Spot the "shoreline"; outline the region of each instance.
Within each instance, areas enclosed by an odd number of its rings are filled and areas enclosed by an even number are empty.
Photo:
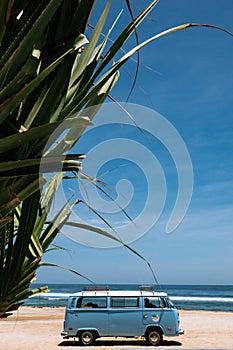
[[[23,306],[11,316],[0,320],[0,350],[7,350],[68,350],[74,345],[72,339],[66,340],[59,334],[63,329],[63,324],[65,312],[65,307]],[[233,331],[233,312],[229,311],[189,310],[179,309],[181,326],[184,330],[185,334],[177,337],[164,337],[164,340],[160,346],[155,348],[178,349],[233,349],[233,341],[232,337]],[[88,348],[97,349],[112,349],[113,347],[117,349],[149,349],[141,339],[136,340],[120,338],[101,338],[96,341],[95,345]],[[76,349],[80,345],[76,342],[74,348]]]

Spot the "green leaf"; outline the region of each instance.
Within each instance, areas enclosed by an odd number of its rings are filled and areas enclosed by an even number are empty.
[[[84,72],[88,64],[92,57],[97,43],[102,32],[103,27],[105,23],[111,4],[112,0],[108,0],[104,10],[90,38],[89,44],[86,46],[73,74],[73,78],[74,80],[78,79],[80,75]]]
[[[1,42],[3,37],[6,29],[7,22],[8,22],[11,11],[14,1],[15,0],[1,0],[1,4],[0,19],[0,44]]]
[[[16,177],[24,175],[38,175],[42,172],[45,173],[67,171],[74,171],[78,172],[81,168],[81,162],[70,160],[64,160],[66,156],[62,156],[58,157],[48,157],[29,159],[13,161],[0,163],[0,179],[5,178]]]
[[[137,17],[133,19],[129,25],[123,30],[105,55],[98,68],[93,78],[94,79],[102,72],[107,65],[113,58],[117,52],[121,49],[123,45],[126,41],[135,31],[135,30],[138,26],[143,20],[157,4],[159,0],[153,0],[145,9],[145,10],[140,13]]]
[[[1,90],[0,95],[0,105],[6,100],[8,101],[22,88],[35,76],[36,76],[36,72],[39,64],[39,59],[35,57],[31,54],[23,66],[19,70],[12,80]]]
[[[55,136],[57,137],[61,134],[67,129],[73,127],[77,130],[85,127],[91,125],[90,120],[86,117],[74,117],[72,118],[67,118],[66,120],[62,120],[52,123],[50,123],[33,128],[18,134],[16,134],[0,139],[0,154],[10,150],[14,149],[23,145],[27,143],[30,143],[36,139],[43,138],[47,136],[51,136],[51,135],[55,130],[59,133]]]
[[[13,264],[16,264],[15,273],[15,278],[19,273],[19,271],[23,270],[23,267],[25,256],[27,256],[28,249],[36,220],[38,212],[38,206],[40,198],[40,191],[37,191],[23,202],[22,207],[21,215],[20,217],[18,230],[16,240],[14,246],[15,251],[14,252]]]
[[[0,67],[3,67],[5,63],[4,71],[6,71],[10,67],[12,68],[8,71],[7,78],[8,82],[16,75],[18,70],[24,63],[33,50],[33,45],[37,49],[39,48],[36,45],[38,40],[41,41],[41,36],[45,28],[48,24],[51,18],[54,14],[57,9],[61,4],[62,0],[50,0],[49,2],[41,1],[39,6],[36,6],[34,13],[32,13],[31,17],[25,25],[21,32],[17,36],[13,42],[0,60]],[[0,79],[6,78],[0,75]],[[14,64],[11,64],[13,60]]]
[[[77,39],[75,46],[70,47],[70,48],[58,58],[54,61],[46,68],[34,79],[20,90],[19,91],[18,93],[13,96],[12,97],[10,101],[8,100],[1,104],[0,107],[0,123],[1,123],[5,120],[12,110],[14,110],[28,95],[30,93],[37,87],[38,87],[40,83],[44,81],[47,76],[62,62],[64,58],[86,42],[86,40],[85,36],[80,34],[78,38]]]
[[[73,273],[85,279],[93,284],[95,284],[92,280],[80,273],[72,269],[68,268],[67,267],[56,264],[43,262],[39,264],[41,265],[39,266],[53,267],[57,267]]]
[[[57,214],[45,229],[43,233],[40,238],[40,241],[44,251],[45,251],[52,242],[61,228],[65,223],[68,219],[70,215],[72,207],[76,204],[74,203],[70,204],[69,206],[66,202],[63,207],[59,210]]]

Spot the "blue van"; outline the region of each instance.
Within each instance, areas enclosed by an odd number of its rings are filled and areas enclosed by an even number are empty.
[[[179,327],[179,316],[178,311],[174,306],[166,293],[153,291],[153,287],[141,287],[138,291],[129,290],[125,291],[123,290],[115,291],[108,288],[98,287],[94,286],[85,288],[80,292],[73,294],[69,297],[65,315],[64,328],[61,334],[66,339],[70,337],[78,338],[80,345],[87,346],[93,345],[96,339],[100,337],[143,337],[148,345],[159,345],[163,339],[163,335],[168,336],[175,336],[185,333]]]

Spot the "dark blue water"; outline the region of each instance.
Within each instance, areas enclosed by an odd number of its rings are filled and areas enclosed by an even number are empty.
[[[167,292],[175,305],[178,309],[201,310],[226,311],[233,311],[233,285],[159,285],[161,286],[155,285],[154,290]],[[66,306],[68,296],[73,293],[80,291],[83,289],[84,284],[49,284],[50,293],[45,293],[35,297],[26,300],[24,305],[39,306]],[[110,289],[115,290],[123,289],[124,290],[135,290],[139,289],[139,285],[134,284],[128,285],[116,285],[109,285]],[[33,289],[44,285],[33,283],[32,288]]]

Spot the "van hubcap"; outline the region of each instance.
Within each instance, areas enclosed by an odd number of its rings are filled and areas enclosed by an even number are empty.
[[[86,332],[82,334],[82,339],[83,343],[88,344],[92,342],[93,338],[92,334],[90,332]]]
[[[160,339],[160,337],[158,333],[156,332],[151,332],[149,336],[149,340],[151,344],[157,344]]]

